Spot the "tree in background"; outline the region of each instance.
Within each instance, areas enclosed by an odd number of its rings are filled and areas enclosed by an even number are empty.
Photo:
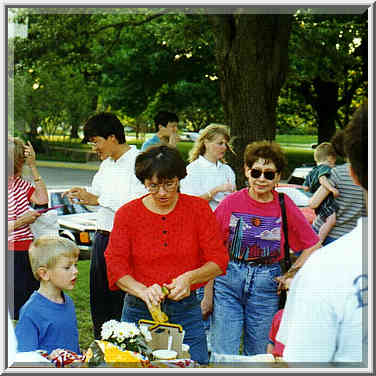
[[[257,12],[246,8],[222,9],[166,9],[162,8],[70,9],[35,9],[25,9],[29,26],[28,40],[17,39],[15,45],[15,63],[27,69],[35,64],[38,72],[45,70],[57,71],[55,67],[65,67],[82,79],[76,88],[77,94],[88,99],[90,110],[110,109],[134,118],[137,132],[145,129],[160,108],[177,112],[192,129],[197,130],[211,122],[225,123],[230,127],[237,156],[228,158],[238,177],[238,185],[243,186],[242,152],[248,142],[264,139],[273,140],[276,134],[278,102],[280,111],[278,120],[282,123],[282,111],[288,111],[288,116],[283,116],[284,126],[302,118],[309,120],[309,129],[317,122],[321,139],[333,131],[333,122],[345,120],[353,105],[351,93],[357,93],[359,76],[365,77],[364,53],[354,41],[357,36],[364,48],[366,28],[363,21],[356,21],[352,16],[322,15],[299,12],[292,16],[292,9],[286,14],[262,10]],[[80,100],[73,101],[77,106],[76,110],[68,98],[60,94],[62,103],[68,112],[80,113]],[[278,101],[288,70],[288,50],[291,62],[290,75],[282,96]],[[77,135],[75,127],[79,120],[70,119],[71,135]],[[25,12],[17,19],[25,21]],[[360,38],[358,24],[363,26]],[[292,39],[288,49],[291,27]],[[344,101],[344,106],[337,105]]]
[[[341,128],[347,124],[352,113],[362,97],[366,96],[368,76],[368,53],[367,49],[368,41],[367,34],[368,30],[367,17],[367,12],[360,14],[318,14],[312,11],[300,11],[295,15],[289,48],[290,64],[288,77],[282,95],[290,104],[290,109],[299,115],[303,114],[304,121],[311,122],[313,118],[318,130],[318,142],[328,141],[335,132],[337,126]],[[280,109],[286,108],[286,101],[280,100]]]
[[[87,10],[80,14],[75,14],[76,10],[68,10],[68,14],[46,14],[38,14],[39,10],[34,10],[29,19],[29,39],[16,45],[16,61],[22,64],[36,60],[48,64],[52,61],[72,65],[89,80],[94,79],[104,104],[123,110],[129,116],[136,117],[145,111],[163,85],[167,84],[174,90],[174,98],[181,97],[183,82],[200,83],[209,77],[218,76],[225,121],[230,127],[239,153],[231,162],[237,173],[242,173],[242,151],[248,142],[260,139],[273,139],[275,135],[275,109],[280,88],[283,83],[287,66],[287,46],[291,20],[291,15],[251,15],[240,9],[231,10],[234,14],[207,14],[207,9],[185,13],[180,10],[150,9],[141,14],[136,11],[123,11],[118,9],[112,12],[90,14]],[[192,113],[190,99],[186,97],[186,113]],[[95,65],[95,74],[90,74],[88,67]]]
[[[238,152],[236,156],[229,155],[229,160],[237,175],[237,186],[244,185],[242,156],[245,146],[250,142],[258,140],[274,140],[276,133],[276,107],[281,88],[284,82],[288,67],[288,44],[292,19],[292,15],[280,14],[246,14],[242,12],[232,14],[218,15],[208,15],[213,28],[213,32],[216,43],[215,51],[218,67],[218,73],[220,80],[222,101],[226,123],[231,127],[231,134],[234,138],[234,149]]]

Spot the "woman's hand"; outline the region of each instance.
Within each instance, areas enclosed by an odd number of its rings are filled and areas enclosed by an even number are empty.
[[[159,305],[161,302],[165,297],[165,295],[163,294],[161,286],[157,284],[153,284],[153,285],[146,288],[143,291],[140,295],[140,297],[146,304],[148,308],[149,308],[154,305]]]
[[[32,145],[29,140],[25,146],[24,144],[24,152],[25,160],[26,164],[30,167],[34,165],[35,165],[36,157],[36,155]]]
[[[216,188],[217,192],[231,192],[235,191],[235,186],[229,182],[221,185]]]
[[[278,283],[277,292],[278,296],[280,294],[282,290],[287,290],[288,292],[289,288],[290,284],[291,284],[292,278],[286,278],[284,274],[283,276],[277,277],[275,279]]]
[[[34,222],[41,214],[41,213],[38,212],[34,210],[30,210],[18,218],[16,222],[19,222],[19,226],[16,227],[20,227],[25,225],[28,225]]]
[[[202,316],[203,320],[207,320],[213,311],[213,299],[205,296],[204,297],[201,302],[201,308]]]
[[[276,277],[275,279],[278,283],[277,294],[280,294],[281,290],[289,290],[290,285],[295,275],[298,271],[301,268],[299,267],[291,267],[286,273],[279,277]]]
[[[177,301],[181,300],[189,296],[191,292],[190,288],[191,284],[189,273],[183,273],[171,281],[173,282],[169,284],[165,284],[165,286],[169,289],[170,293],[167,297],[172,300]]]

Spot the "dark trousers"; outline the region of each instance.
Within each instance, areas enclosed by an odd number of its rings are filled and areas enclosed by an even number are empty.
[[[38,289],[40,284],[38,280],[34,276],[31,269],[28,253],[27,249],[26,251],[8,251],[8,280],[10,285],[8,302],[9,304],[9,310],[12,320],[19,320],[19,312],[21,308],[26,302],[34,291]]]
[[[106,266],[104,254],[108,243],[109,237],[100,233],[96,233],[91,253],[90,274],[90,301],[92,321],[93,321],[94,335],[95,339],[100,339],[101,329],[104,322],[112,319],[120,321],[123,306],[124,292],[120,290],[116,291],[109,290],[108,283]]]

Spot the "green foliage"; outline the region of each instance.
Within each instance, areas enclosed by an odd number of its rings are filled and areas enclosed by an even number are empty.
[[[317,127],[320,141],[329,140],[337,127],[342,128],[348,123],[352,113],[367,94],[367,78],[368,66],[367,53],[368,33],[367,14],[318,14],[312,11],[301,9],[295,14],[289,47],[289,57],[290,63],[289,74],[279,100],[278,115],[278,126],[280,132],[287,133],[289,127],[293,128],[293,133],[302,132],[312,133],[314,127]]]
[[[55,91],[60,97],[59,106],[54,103],[50,106],[55,110],[45,109],[35,121],[49,132],[52,127],[60,127],[63,122],[73,137],[77,137],[77,129],[88,114],[96,109],[118,111],[137,120],[141,115],[146,119],[152,119],[161,106],[167,109],[178,111],[183,121],[189,122],[193,129],[199,129],[214,119],[222,121],[223,116],[219,99],[218,82],[211,82],[209,77],[214,76],[214,58],[212,48],[212,39],[205,16],[184,14],[179,10],[155,9],[68,9],[50,9],[27,8],[19,10],[17,22],[28,22],[28,39],[15,38],[15,76],[28,69],[32,69],[40,76],[42,71],[49,71],[55,78],[56,86],[65,84],[64,93],[56,87]],[[66,79],[55,75],[61,67],[68,71]],[[45,101],[41,100],[36,103],[33,95],[33,99],[37,109],[42,108]],[[168,87],[168,95],[165,95],[164,87]]]

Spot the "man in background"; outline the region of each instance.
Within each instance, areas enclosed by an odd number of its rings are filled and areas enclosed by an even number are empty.
[[[122,291],[109,291],[107,273],[104,255],[112,228],[116,210],[126,203],[148,192],[136,177],[134,169],[135,161],[139,151],[134,145],[127,145],[123,125],[114,113],[104,112],[95,115],[88,119],[84,127],[84,142],[89,142],[97,153],[102,161],[98,171],[94,176],[90,190],[79,187],[74,187],[64,193],[71,200],[77,200],[76,203],[87,205],[99,206],[96,222],[97,229],[91,252],[90,275],[90,298],[91,312],[94,329],[94,339],[100,339],[102,323],[112,319],[120,321],[123,305],[123,299],[124,295]]]
[[[141,151],[145,151],[150,146],[159,144],[164,143],[169,145],[175,147],[178,139],[177,133],[178,125],[178,119],[177,114],[165,111],[160,111],[154,119],[156,133],[149,139],[144,142],[141,148]]]

